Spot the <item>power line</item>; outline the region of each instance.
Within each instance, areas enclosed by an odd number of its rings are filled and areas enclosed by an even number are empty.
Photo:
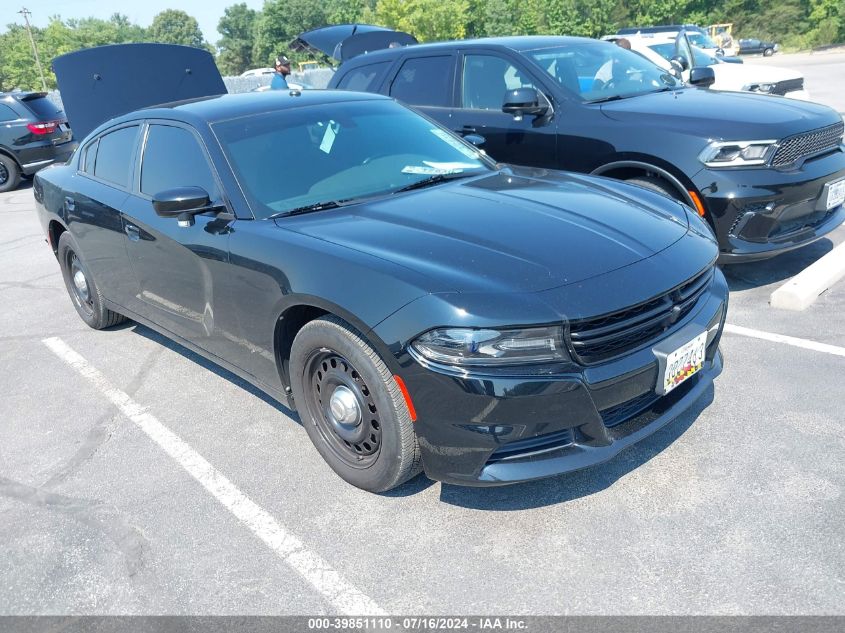
[[[43,91],[47,93],[47,87],[42,67],[39,58],[37,46],[33,36],[29,19],[31,12],[25,7],[17,13],[23,15],[25,21],[26,27],[31,43],[36,63],[39,73],[42,85]]]

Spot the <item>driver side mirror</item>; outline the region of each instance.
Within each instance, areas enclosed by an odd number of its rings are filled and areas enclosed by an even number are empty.
[[[539,94],[535,88],[522,87],[513,90],[509,90],[505,93],[503,101],[502,111],[513,116],[517,120],[521,119],[524,115],[528,115],[540,117],[546,114],[549,110],[549,106],[546,102],[541,103]]]
[[[188,227],[194,224],[193,216],[210,210],[212,207],[209,195],[202,187],[190,186],[165,190],[154,195],[152,201],[153,207],[157,215],[161,217],[176,217],[180,227]]]
[[[685,56],[677,55],[672,57],[670,61],[673,65],[678,64],[683,72],[689,68],[689,63]]]
[[[715,81],[715,74],[713,68],[709,66],[702,67],[695,67],[691,69],[689,83],[696,86],[706,88],[712,85]]]

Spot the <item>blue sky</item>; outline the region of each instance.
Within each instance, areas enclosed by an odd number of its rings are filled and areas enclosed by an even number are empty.
[[[182,10],[196,18],[206,40],[214,43],[221,37],[215,28],[226,7],[244,1],[252,9],[260,9],[263,5],[263,0],[145,0],[141,2],[112,3],[101,0],[1,0],[0,5],[0,32],[5,31],[7,23],[23,23],[23,17],[17,13],[24,6],[32,12],[31,23],[37,26],[46,26],[51,16],[60,15],[62,19],[92,17],[106,19],[116,12],[127,15],[131,21],[146,27],[150,25],[154,16],[161,11],[169,8]]]

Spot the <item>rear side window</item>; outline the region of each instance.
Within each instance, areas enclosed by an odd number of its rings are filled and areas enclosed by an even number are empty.
[[[218,196],[214,178],[204,153],[195,136],[189,131],[180,127],[150,124],[142,162],[141,179],[141,193],[152,196],[165,190],[187,186],[195,186],[204,188],[212,200]]]
[[[62,110],[46,97],[33,97],[35,98],[22,99],[22,103],[30,110],[34,113],[35,117],[40,121],[51,121],[65,118]]]
[[[88,144],[84,151],[81,162],[80,162],[82,171],[93,176],[97,153],[98,141],[96,140]]]
[[[384,72],[391,62],[380,62],[382,63],[372,64],[356,68],[352,70],[343,77],[338,84],[336,88],[346,90],[368,92],[374,92],[377,87],[376,80],[381,77]]]
[[[437,56],[433,57],[412,58],[405,61],[392,83],[390,91],[391,96],[409,105],[446,107],[451,105],[451,95],[453,60],[452,56]]]
[[[10,107],[4,104],[0,104],[0,121],[12,121],[16,120],[20,118],[18,114]]]
[[[125,188],[129,185],[134,148],[139,126],[130,126],[107,134],[99,138],[94,174],[97,177]]]

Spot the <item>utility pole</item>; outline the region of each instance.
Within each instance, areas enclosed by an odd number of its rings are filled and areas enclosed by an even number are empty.
[[[24,16],[26,27],[31,43],[36,63],[39,73],[42,85],[43,91],[47,93],[47,87],[43,71],[39,57],[36,43],[33,36],[29,19],[31,12],[24,7],[18,13]]]

